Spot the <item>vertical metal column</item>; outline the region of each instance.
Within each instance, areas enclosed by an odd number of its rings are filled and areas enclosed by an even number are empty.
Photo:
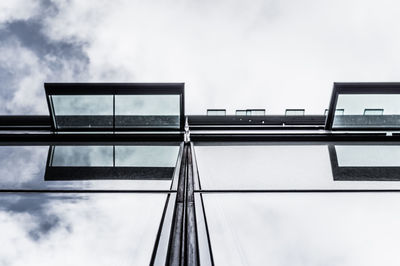
[[[172,225],[171,230],[170,239],[167,256],[167,265],[179,266],[183,265],[184,259],[184,234],[185,218],[184,220],[185,212],[185,195],[186,189],[185,189],[187,174],[187,153],[188,147],[185,143],[182,157],[180,169],[176,200]]]
[[[190,146],[190,144],[185,144],[184,147],[180,170],[178,187],[173,220],[167,258],[167,265],[179,266],[188,265],[199,265],[198,247],[196,221],[194,201],[194,191],[193,168]]]
[[[186,239],[185,247],[186,245],[185,261],[185,265],[199,265],[199,257],[197,233],[196,220],[195,208],[194,191],[194,178],[193,171],[192,154],[190,146],[188,146],[187,157],[188,162],[187,165],[188,169],[188,173],[186,191],[186,236],[185,241]]]

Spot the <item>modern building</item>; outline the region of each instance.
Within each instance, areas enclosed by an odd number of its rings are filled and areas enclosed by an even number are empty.
[[[329,108],[324,115],[307,115],[303,109],[289,109],[283,115],[270,115],[263,109],[249,109],[230,115],[223,109],[210,109],[207,115],[185,115],[184,83],[45,83],[45,88],[50,116],[0,116],[0,244],[0,265],[283,265],[338,265],[342,266],[399,265],[398,241],[400,236],[400,83],[335,83]]]

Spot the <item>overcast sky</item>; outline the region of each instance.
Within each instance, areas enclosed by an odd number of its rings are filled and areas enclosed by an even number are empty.
[[[126,0],[0,0],[0,114],[47,114],[43,85],[44,81],[161,82],[186,82],[186,114],[203,114],[207,108],[226,108],[229,114],[240,108],[266,108],[268,113],[283,113],[285,108],[305,108],[307,113],[322,113],[328,105],[333,81],[400,81],[400,6],[396,0],[338,0],[334,1],[314,0],[295,1],[291,0],[204,0],[200,1],[168,0],[148,0],[144,1]]]

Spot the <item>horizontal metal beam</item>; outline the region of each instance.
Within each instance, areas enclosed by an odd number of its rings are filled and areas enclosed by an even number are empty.
[[[121,142],[146,141],[183,141],[183,133],[156,133],[152,132],[132,133],[119,133],[113,134],[112,132],[108,133],[93,133],[83,132],[63,133],[41,132],[29,132],[25,134],[9,132],[5,133],[0,131],[0,142],[21,142],[25,141],[44,142],[116,142],[123,141]]]

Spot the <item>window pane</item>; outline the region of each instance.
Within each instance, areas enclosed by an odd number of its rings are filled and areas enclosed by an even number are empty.
[[[0,261],[6,265],[145,265],[149,265],[166,198],[165,194],[104,194],[100,193],[92,194],[49,194],[43,193],[25,194],[0,194],[0,232],[3,244],[0,250]]]
[[[246,111],[246,115],[251,116],[264,116],[265,114],[265,109],[249,109],[247,110]]]
[[[226,110],[224,109],[208,109],[207,111],[207,115],[212,116],[225,116],[226,114]]]
[[[245,144],[239,145],[225,145],[221,142],[219,146],[201,146],[195,145],[195,149],[201,185],[202,189],[232,190],[283,189],[400,189],[400,183],[400,167],[386,169],[385,166],[389,165],[393,166],[400,151],[400,145],[382,145],[362,145],[357,149],[339,147],[338,159],[332,150],[336,146],[320,145],[296,145],[292,144],[258,145]],[[341,163],[356,161],[360,165],[373,161],[377,167],[350,169],[343,169],[337,165],[337,160]],[[370,148],[370,153],[365,152],[366,148]],[[365,158],[372,154],[371,160]],[[347,157],[341,157],[345,152]]]
[[[175,166],[145,167],[139,166],[113,167],[113,145],[108,146],[53,146],[54,150],[52,154],[52,147],[46,146],[0,146],[0,189],[19,189],[62,190],[140,190],[148,189],[153,190],[168,190],[170,188]],[[165,154],[160,154],[164,159],[159,159],[158,155],[154,155],[154,161],[159,162],[164,160],[167,156],[166,151]],[[178,154],[175,151],[168,156],[175,157],[176,162]],[[167,146],[179,151],[178,143],[176,146]],[[151,150],[152,145],[148,145]],[[138,153],[135,157],[140,157]]]
[[[115,162],[116,166],[124,166],[147,167],[175,167],[179,151],[179,146],[115,146]]]
[[[397,265],[400,258],[397,245],[400,234],[400,195],[389,193],[272,193],[226,193],[222,194],[203,194],[213,256],[216,265],[265,265],[267,261],[269,265],[321,265],[342,266]]]
[[[398,128],[400,125],[400,94],[338,94],[336,109],[344,109],[343,114],[335,114],[333,122],[333,128]]]
[[[287,116],[304,116],[305,114],[305,110],[303,109],[286,109],[285,114]]]
[[[132,128],[146,128],[150,127],[167,128],[179,128],[180,124],[180,95],[115,95],[115,127]]]
[[[344,167],[348,166],[349,167],[400,167],[400,146],[396,145],[378,145],[380,146],[372,145],[335,145],[338,161],[339,166]]]
[[[53,103],[56,122],[58,129],[77,128],[113,128],[113,95],[53,95],[51,96]]]
[[[55,146],[53,156],[52,162],[52,166],[113,166],[113,146]]]

